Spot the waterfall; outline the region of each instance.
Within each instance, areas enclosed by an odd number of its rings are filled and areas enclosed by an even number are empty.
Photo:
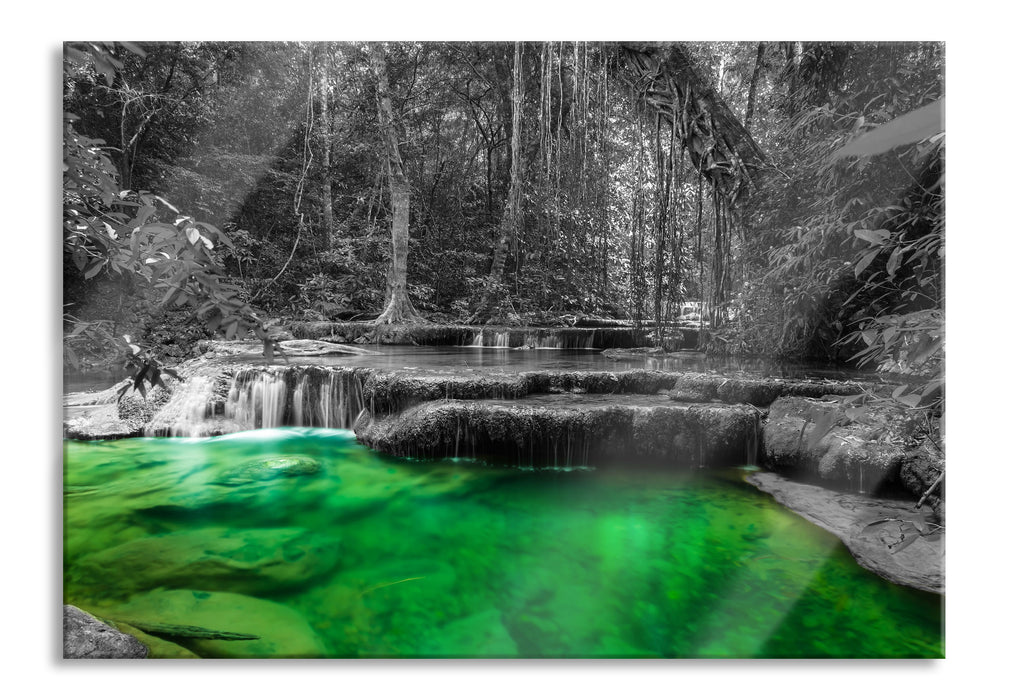
[[[539,349],[562,349],[563,347],[561,336],[557,333],[552,331],[538,331],[533,337],[533,341],[529,344]]]
[[[275,374],[269,370],[263,371],[252,370],[254,376],[248,377],[249,370],[236,374],[229,392],[225,410],[225,417],[234,420],[237,424],[246,428],[269,428],[282,426],[286,415],[288,386],[284,373]]]
[[[215,382],[213,378],[205,376],[192,376],[185,381],[176,384],[171,397],[157,412],[145,429],[145,434],[149,436],[202,436],[210,434],[208,419],[213,415],[214,409],[213,395]]]
[[[530,345],[539,349],[593,349],[596,333],[596,329],[582,329],[566,328],[555,330],[541,330],[532,335],[531,341],[527,340]]]
[[[499,332],[488,331],[481,329],[476,334],[470,343],[467,347],[481,347],[504,348],[509,348],[510,332],[507,330]]]
[[[309,367],[276,369],[272,368],[241,370],[234,377],[225,408],[225,417],[233,420],[244,429],[267,428],[293,425],[300,426],[338,428],[350,428],[363,408],[363,378],[355,371],[342,368]]]
[[[346,368],[303,367],[258,367],[236,370],[225,395],[222,386],[216,392],[214,379],[196,376],[179,385],[171,398],[152,420],[146,431],[148,435],[199,437],[253,429],[292,426],[351,428],[363,409],[363,384],[368,372]]]

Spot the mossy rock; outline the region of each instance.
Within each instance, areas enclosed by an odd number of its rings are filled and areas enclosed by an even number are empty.
[[[170,641],[185,647],[203,658],[315,658],[328,656],[323,641],[300,614],[291,608],[274,602],[235,593],[185,589],[152,591],[134,596],[124,603],[100,610],[103,617],[139,628],[198,628],[204,631],[201,637],[171,636]],[[215,639],[205,637],[211,632],[257,637],[253,639]]]
[[[313,476],[321,471],[321,465],[317,460],[304,456],[284,456],[267,458],[248,462],[238,467],[226,471],[208,483],[228,486],[241,485],[287,477]]]
[[[332,570],[337,564],[338,542],[331,537],[295,528],[265,528],[242,530],[215,527],[193,529],[175,533],[141,538],[82,557],[77,568],[82,581],[101,582],[111,568],[121,572],[121,593],[161,587],[177,587],[198,582],[204,586],[248,593],[267,592],[298,587]]]

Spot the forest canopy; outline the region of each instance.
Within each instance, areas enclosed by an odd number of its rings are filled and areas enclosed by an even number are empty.
[[[936,372],[943,344],[944,134],[941,122],[945,53],[940,43],[772,42],[625,43],[533,42],[248,43],[244,42],[68,43],[64,59],[64,268],[66,351],[71,364],[109,361],[109,347],[149,353],[151,371],[186,354],[192,341],[218,332],[232,338],[256,333],[269,347],[270,319],[554,325],[584,316],[624,319],[653,328],[657,346],[691,302],[708,334],[708,351],[868,362],[887,369]],[[858,140],[886,125],[895,133],[870,150]],[[910,124],[905,115],[926,109],[932,118]]]

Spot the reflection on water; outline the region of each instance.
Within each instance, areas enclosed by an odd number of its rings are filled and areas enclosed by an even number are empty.
[[[475,461],[406,461],[381,456],[358,445],[349,431],[285,427],[209,439],[149,439],[65,444],[64,508],[64,599],[106,618],[164,635],[146,639],[156,656],[510,657],[942,657],[942,598],[893,585],[859,568],[835,538],[787,511],[740,480],[740,472],[541,470],[499,470]],[[253,640],[212,639],[206,631],[244,634]],[[203,629],[202,636],[171,636],[182,627]]]

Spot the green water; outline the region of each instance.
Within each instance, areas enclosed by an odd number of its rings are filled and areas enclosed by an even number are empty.
[[[146,637],[154,656],[359,657],[943,657],[942,598],[887,583],[857,566],[837,539],[787,511],[742,481],[742,469],[722,472],[560,471],[499,470],[471,461],[412,462],[380,456],[356,444],[350,431],[291,428],[204,439],[162,438],[64,444],[64,599],[109,620],[155,631],[170,644]],[[164,624],[249,635],[259,639],[223,640],[187,636]]]

